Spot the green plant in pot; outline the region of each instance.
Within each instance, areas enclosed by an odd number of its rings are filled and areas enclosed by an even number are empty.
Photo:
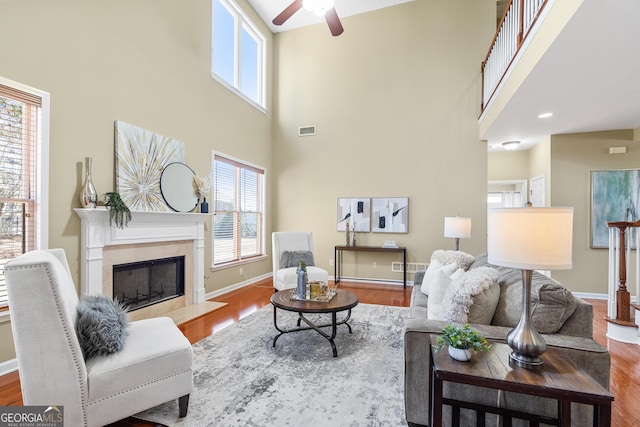
[[[121,229],[128,224],[128,223],[132,218],[131,212],[120,196],[118,192],[109,192],[105,194],[105,205],[109,211],[109,215],[110,225],[115,221],[116,226]]]
[[[440,335],[436,339],[435,351],[438,351],[446,345],[449,349],[449,353],[455,360],[465,361],[470,359],[472,352],[477,352],[489,350],[491,346],[487,340],[478,332],[472,329],[468,323],[460,327],[452,322],[443,328]]]

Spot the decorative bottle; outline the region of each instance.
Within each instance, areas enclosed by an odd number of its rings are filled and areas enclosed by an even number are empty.
[[[97,203],[97,193],[94,186],[92,182],[91,170],[92,164],[92,157],[85,157],[85,177],[83,186],[80,195],[81,206],[84,208],[95,208]]]
[[[203,213],[208,213],[209,211],[208,202],[206,201],[206,197],[203,197],[203,200],[200,205],[200,212]]]
[[[299,262],[297,270],[297,283],[296,294],[297,298],[302,299],[307,299],[307,275],[306,268]]]

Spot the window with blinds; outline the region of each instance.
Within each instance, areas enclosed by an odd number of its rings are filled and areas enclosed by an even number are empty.
[[[213,163],[213,263],[214,267],[242,261],[264,255],[264,170],[215,153]]]
[[[36,191],[37,155],[36,151],[39,135],[39,119],[42,99],[35,95],[7,86],[0,84],[0,308],[7,306],[7,295],[4,274],[4,267],[8,261],[36,247]]]

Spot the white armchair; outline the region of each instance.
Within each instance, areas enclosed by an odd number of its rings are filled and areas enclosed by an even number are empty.
[[[76,308],[79,301],[63,249],[33,251],[20,256],[8,263],[5,268],[11,319],[24,405],[64,405],[65,426],[102,426],[179,397],[180,417],[186,415],[189,397],[193,387],[191,345],[172,320],[166,317],[129,322],[127,329],[128,334],[123,350],[110,355],[92,357],[85,362],[75,330]]]
[[[297,284],[297,259],[295,266],[288,267],[281,264],[283,252],[290,252],[307,251],[313,253],[313,237],[311,232],[273,232],[272,237],[273,282],[273,284],[276,290],[282,290],[290,288],[295,288]],[[323,281],[328,282],[328,272],[318,267],[309,265],[307,268],[308,281]]]

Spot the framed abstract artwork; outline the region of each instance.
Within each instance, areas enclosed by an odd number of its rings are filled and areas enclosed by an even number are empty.
[[[357,232],[369,232],[371,224],[370,218],[371,214],[371,198],[338,198],[337,205],[337,231],[345,231],[347,222],[349,225],[350,230],[355,230]]]
[[[408,227],[409,199],[406,197],[400,197],[396,198],[372,198],[372,212],[371,216],[372,232],[389,233],[408,233]]]
[[[608,232],[607,222],[618,222],[625,221],[632,222],[640,219],[640,169],[631,170],[597,171],[591,171],[591,248],[608,248]]]
[[[163,170],[168,165],[175,162],[185,162],[185,152],[184,143],[155,133],[121,121],[115,121],[116,175],[116,191],[120,193],[121,198],[132,211],[171,211],[163,198],[160,187],[160,182]]]

